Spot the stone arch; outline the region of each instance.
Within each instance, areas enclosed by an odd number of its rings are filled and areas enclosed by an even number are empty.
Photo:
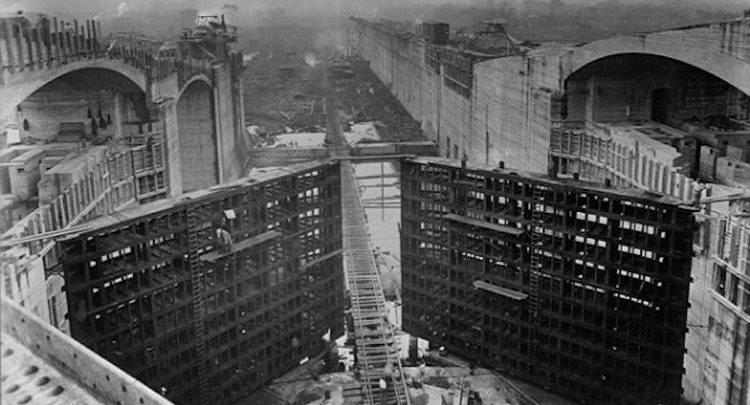
[[[180,174],[183,192],[206,188],[218,183],[217,137],[215,132],[213,91],[207,80],[195,79],[188,82],[180,94],[177,104],[177,116],[179,135]]]
[[[90,69],[99,69],[111,72],[122,77],[146,94],[147,90],[147,77],[142,71],[119,60],[101,59],[95,60],[72,61],[65,65],[48,69],[42,69],[25,72],[19,72],[10,76],[0,88],[0,97],[3,101],[0,105],[0,122],[12,120],[14,111],[18,105],[45,86],[67,75],[78,71]]]
[[[618,52],[617,48],[594,54],[580,54],[582,58],[568,59],[562,85],[567,95],[566,118],[576,121],[606,122],[628,120],[651,120],[671,125],[675,125],[693,117],[703,118],[716,115],[732,115],[747,116],[750,112],[745,109],[743,99],[748,99],[748,94],[741,89],[748,83],[736,83],[737,76],[719,75],[716,68],[705,69],[692,63],[672,57],[650,52]]]
[[[194,75],[187,79],[187,80],[181,87],[179,93],[178,98],[182,96],[183,92],[193,83],[198,81],[202,82],[211,87],[211,82],[207,75],[201,73]]]
[[[593,42],[575,49],[563,58],[562,71],[562,81],[585,66],[607,57],[623,54],[643,54],[664,57],[696,67],[721,79],[750,96],[750,61],[744,59],[726,52],[719,43],[706,42],[704,37],[693,35],[686,31],[677,30],[646,34],[622,36]]]
[[[88,137],[115,137],[139,133],[140,123],[149,122],[151,118],[147,107],[147,95],[144,89],[144,84],[133,81],[138,78],[114,69],[87,65],[77,69],[63,69],[64,73],[56,70],[54,75],[36,81],[25,86],[14,86],[16,90],[24,90],[13,93],[8,119],[19,124],[21,141],[26,138],[47,141],[59,140],[61,125],[80,125],[84,135]]]

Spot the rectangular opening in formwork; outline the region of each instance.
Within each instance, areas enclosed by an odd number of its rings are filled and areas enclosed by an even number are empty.
[[[694,210],[680,205],[677,200],[641,191],[611,189],[587,183],[482,166],[464,166],[452,160],[425,158],[401,162],[402,208],[402,231],[401,235],[403,320],[404,330],[483,365],[517,375],[579,401],[616,404],[679,403],[690,274]]]
[[[151,203],[89,222],[85,231],[61,242],[72,336],[176,403],[187,404],[232,403],[296,366],[301,359],[319,354],[327,348],[323,335],[340,336],[343,332],[344,284],[341,254],[340,171],[338,163],[309,162],[253,174],[248,178],[175,198]]]

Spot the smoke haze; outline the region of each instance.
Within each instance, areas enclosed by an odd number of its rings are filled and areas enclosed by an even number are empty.
[[[354,15],[369,18],[385,18],[404,21],[424,20],[429,19],[449,22],[455,28],[469,28],[478,21],[499,18],[507,21],[509,31],[519,39],[534,41],[586,41],[616,34],[656,30],[740,17],[744,8],[750,8],[747,0],[467,0],[258,0],[254,1],[222,0],[23,0],[0,0],[0,12],[11,13],[21,10],[28,12],[40,12],[65,18],[100,18],[105,31],[136,31],[159,37],[169,37],[179,33],[182,28],[193,24],[195,13],[200,11],[226,15],[228,24],[237,25],[241,30],[254,27],[280,25],[330,26],[340,23],[343,17]]]

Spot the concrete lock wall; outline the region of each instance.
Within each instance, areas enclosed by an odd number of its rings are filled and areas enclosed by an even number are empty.
[[[189,84],[182,93],[177,103],[176,109],[179,134],[178,151],[180,158],[180,174],[183,191],[190,191],[209,187],[218,183],[217,168],[218,168],[216,138],[212,89],[208,84],[200,80],[196,80]],[[178,173],[172,170],[173,175]]]
[[[241,175],[244,163],[241,159],[242,154],[238,154],[244,147],[240,141],[241,132],[237,132],[237,125],[236,121],[238,100],[238,83],[232,75],[231,64],[226,63],[214,68],[215,81],[213,91],[213,95],[216,120],[216,129],[219,151],[219,182],[223,182],[237,178]]]
[[[167,137],[167,146],[170,172],[169,176],[170,192],[174,196],[189,191],[209,187],[218,183],[234,180],[242,175],[249,156],[243,132],[244,121],[241,102],[240,75],[235,72],[230,62],[214,65],[211,79],[201,74],[188,81],[176,102],[165,104],[162,108],[160,117]],[[176,84],[173,78],[169,77],[154,87],[158,94],[168,93]]]
[[[413,117],[420,122],[425,135],[439,145],[440,155],[460,158],[466,155],[469,160],[488,164],[502,160],[511,167],[525,170],[546,171],[550,131],[550,102],[552,95],[559,90],[560,72],[558,61],[565,49],[492,59],[477,63],[473,67],[474,79],[471,93],[467,98],[445,85],[443,68],[437,72],[425,63],[425,41],[417,37],[398,38],[360,24],[359,49],[364,59],[370,61],[370,68],[391,91]]]

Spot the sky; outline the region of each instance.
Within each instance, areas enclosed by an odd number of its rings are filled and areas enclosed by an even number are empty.
[[[348,13],[351,7],[361,6],[367,9],[387,7],[391,4],[423,4],[427,5],[444,4],[454,4],[481,5],[493,0],[162,0],[157,1],[153,0],[0,0],[0,13],[9,13],[21,10],[32,12],[44,12],[50,14],[74,14],[80,18],[98,16],[120,16],[128,14],[168,13],[190,8],[202,10],[219,10],[223,4],[233,3],[238,5],[242,13],[251,13],[255,10],[282,7],[303,13],[312,10],[342,10]],[[618,1],[623,4],[675,4],[676,7],[688,4],[699,4],[703,7],[715,9],[733,9],[750,8],[750,0],[605,0],[609,1]],[[568,4],[590,5],[600,3],[604,0],[562,0]],[[521,3],[525,0],[507,0],[512,4]],[[494,0],[497,4],[506,0]],[[546,0],[529,0],[533,1],[548,1]]]

